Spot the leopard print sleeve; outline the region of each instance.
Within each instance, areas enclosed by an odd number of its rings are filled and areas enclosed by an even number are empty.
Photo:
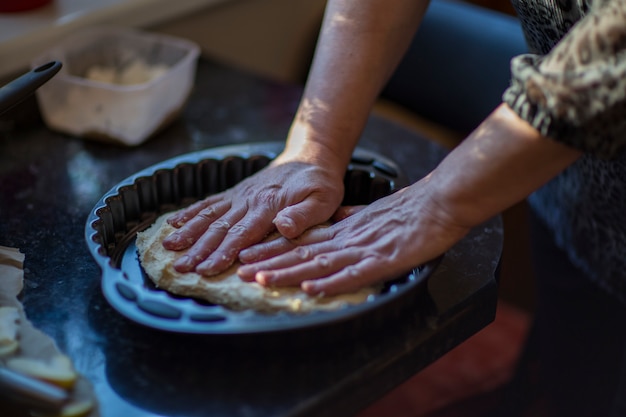
[[[527,54],[516,57],[511,61],[512,80],[510,86],[503,95],[503,100],[519,115],[544,135],[586,152],[609,159],[626,146],[626,0],[597,0],[590,5],[589,13],[572,25],[570,29],[546,55]],[[520,15],[523,26],[529,23]]]

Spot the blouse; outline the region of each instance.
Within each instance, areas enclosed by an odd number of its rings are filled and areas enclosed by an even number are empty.
[[[511,62],[511,83],[502,98],[515,112],[545,136],[586,152],[581,158],[562,173],[529,197],[529,205],[553,232],[557,245],[566,251],[571,261],[602,287],[626,303],[626,0],[511,0],[521,22],[530,53],[515,57]]]

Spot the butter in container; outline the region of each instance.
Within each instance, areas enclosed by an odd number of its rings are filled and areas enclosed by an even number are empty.
[[[175,119],[181,112],[193,87],[197,62],[200,50],[196,44],[185,39],[128,28],[95,27],[76,32],[48,50],[33,62],[34,67],[51,60],[57,60],[63,62],[63,67],[59,73],[36,93],[38,102],[44,121],[51,129],[79,137],[134,146],[141,144]]]

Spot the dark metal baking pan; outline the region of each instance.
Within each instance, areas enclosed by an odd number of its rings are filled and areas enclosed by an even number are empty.
[[[85,236],[89,250],[102,269],[101,285],[104,296],[114,309],[133,321],[153,328],[175,332],[207,334],[249,334],[272,333],[332,325],[375,315],[380,316],[412,303],[437,265],[435,261],[420,266],[404,276],[387,283],[381,292],[362,304],[343,307],[337,310],[302,314],[289,313],[263,314],[252,311],[236,311],[190,298],[177,296],[156,288],[146,276],[140,265],[135,245],[136,233],[149,227],[160,214],[183,207],[208,195],[225,190],[266,166],[283,149],[283,142],[267,142],[214,148],[173,158],[147,168],[121,181],[99,200],[86,221]],[[345,176],[345,205],[367,204],[406,185],[408,180],[394,162],[376,153],[357,147]]]

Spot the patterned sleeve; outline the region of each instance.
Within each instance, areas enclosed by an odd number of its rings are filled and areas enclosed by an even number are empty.
[[[504,93],[503,100],[519,115],[544,135],[581,150],[602,157],[610,158],[626,146],[626,0],[601,0],[595,2],[589,14],[582,18],[554,48],[545,56],[527,54],[516,57],[511,61],[512,80],[510,86]]]

